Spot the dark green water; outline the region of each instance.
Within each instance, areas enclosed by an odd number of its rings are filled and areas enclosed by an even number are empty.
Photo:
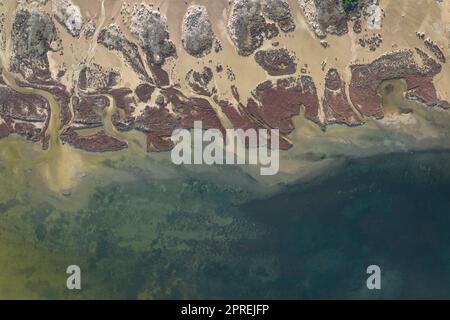
[[[139,171],[140,181],[96,190],[86,208],[76,213],[60,212],[47,203],[30,206],[25,199],[0,204],[0,235],[3,251],[0,255],[0,263],[7,267],[0,278],[0,297],[63,298],[124,298],[128,299],[195,298],[215,299],[222,298],[314,299],[403,298],[450,298],[450,153],[431,152],[419,154],[400,154],[348,161],[333,172],[322,176],[311,182],[287,186],[284,191],[267,199],[255,199],[255,194],[235,186],[216,185],[213,181],[199,178],[182,181],[153,181]],[[65,289],[65,268],[70,264],[79,264],[82,270],[82,292],[72,292]],[[382,291],[374,292],[366,289],[366,267],[373,263],[382,268]]]
[[[449,153],[432,153],[388,155],[348,162],[332,175],[323,177],[308,185],[292,186],[283,193],[269,199],[250,203],[244,207],[255,219],[273,227],[274,233],[272,241],[280,264],[280,272],[275,286],[281,298],[450,298],[450,180]],[[383,272],[381,291],[374,293],[366,289],[366,267],[372,264],[379,265]]]

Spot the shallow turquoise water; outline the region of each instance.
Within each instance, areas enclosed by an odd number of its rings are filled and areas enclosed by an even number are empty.
[[[26,197],[0,204],[0,262],[4,267],[0,280],[0,298],[121,298],[130,299],[193,298],[218,299],[269,298],[273,299],[416,298],[450,298],[450,169],[450,153],[430,152],[389,155],[357,160],[349,160],[335,170],[310,182],[286,186],[283,191],[267,199],[257,199],[257,194],[242,187],[218,184],[209,178],[159,180],[149,179],[142,172],[136,173],[137,181],[118,184],[93,190],[88,205],[78,212],[63,212],[44,202],[38,204],[29,202]],[[82,270],[82,289],[79,293],[65,289],[65,269],[70,264],[78,264]],[[377,292],[366,290],[366,267],[372,264],[378,264],[382,270],[382,290]]]

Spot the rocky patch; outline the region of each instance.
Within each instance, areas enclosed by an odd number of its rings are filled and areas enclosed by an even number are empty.
[[[57,38],[56,30],[53,22],[50,16],[46,13],[35,7],[30,8],[22,7],[18,7],[12,28],[11,36],[12,44],[12,52],[10,64],[10,71],[21,74],[26,79],[30,81],[41,80],[48,80],[51,76],[47,54],[50,51],[55,50],[55,42]]]
[[[94,35],[96,30],[96,24],[93,20],[89,20],[86,24],[84,31],[84,35],[87,40],[91,39]]]
[[[286,32],[293,31],[295,26],[291,16],[291,11],[289,5],[286,0],[235,0],[233,3],[230,16],[228,23],[228,28],[230,36],[234,43],[240,55],[246,56],[250,55],[263,44],[264,39],[271,39],[275,37],[279,34],[279,28]]]
[[[138,41],[140,46],[144,49],[147,56],[148,63],[151,65],[160,65],[164,64],[165,60],[170,57],[175,55],[176,52],[174,44],[169,39],[169,34],[166,19],[159,11],[153,10],[147,5],[142,5],[134,14],[131,20],[131,28],[130,26],[131,33]]]
[[[371,36],[367,36],[367,35],[362,38],[361,37],[358,41],[358,43],[361,47],[366,48],[366,47],[371,51],[376,51],[381,45],[383,41],[381,34],[374,34]]]
[[[140,56],[138,48],[135,44],[131,42],[124,36],[119,27],[115,25],[110,26],[101,30],[98,37],[97,42],[105,47],[110,50],[115,51],[120,53],[125,61],[125,63],[129,66],[144,80],[149,80],[149,76],[146,71],[143,63]]]
[[[74,37],[79,37],[80,34],[83,27],[83,18],[79,7],[75,5],[69,0],[55,0],[51,3],[53,4],[53,14],[55,18],[60,24],[64,26],[67,31]]]
[[[367,29],[371,30],[376,29],[374,30],[378,30],[382,28],[383,12],[380,6],[375,3],[373,3],[368,5],[364,13],[365,16],[367,21],[366,23]]]
[[[78,85],[81,90],[86,90],[94,92],[105,91],[117,85],[120,81],[120,73],[112,69],[106,69],[99,65],[94,63],[89,66],[82,69],[79,74]]]
[[[295,24],[293,20],[291,10],[289,5],[286,0],[264,0],[262,6],[263,4],[263,12],[267,18],[277,23],[278,27],[284,32],[291,32],[295,30]]]
[[[344,5],[344,1],[340,0],[298,0],[302,13],[306,21],[317,37],[321,39],[325,38],[327,34],[342,35],[348,33],[348,24],[349,20],[356,20],[354,27],[356,33],[361,32],[362,27],[360,18],[363,14],[366,17],[369,29],[377,29],[381,28],[381,9],[370,0],[360,0],[356,3],[351,5]]]
[[[287,49],[272,49],[274,50],[258,51],[255,55],[255,60],[269,75],[274,76],[278,76],[294,74],[297,69],[297,65],[294,58]]]
[[[212,49],[215,39],[215,35],[205,7],[201,6],[190,6],[188,9],[184,17],[182,27],[182,40],[183,48],[191,55],[195,57],[201,57],[210,53]]]
[[[211,96],[213,92],[213,88],[210,88],[210,84],[213,78],[213,74],[212,70],[208,67],[204,67],[202,71],[200,72],[192,70],[188,73],[186,77],[186,81],[192,90],[196,93],[200,95]]]
[[[299,0],[300,7],[306,21],[315,33],[318,38],[325,38],[328,33],[339,35],[344,34],[348,32],[347,19],[347,14],[344,9],[343,5],[343,1],[337,0]]]

